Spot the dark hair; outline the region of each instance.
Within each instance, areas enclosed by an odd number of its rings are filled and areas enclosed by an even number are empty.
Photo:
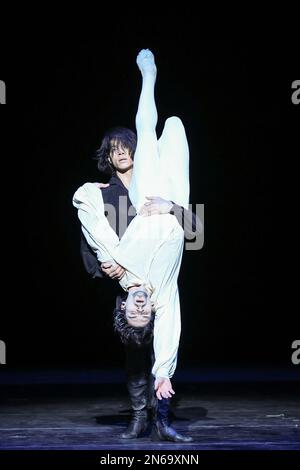
[[[116,300],[116,307],[113,312],[113,322],[114,330],[119,336],[123,344],[129,346],[138,348],[144,346],[148,344],[152,341],[153,337],[154,321],[155,315],[155,311],[153,308],[151,318],[149,322],[146,326],[142,327],[134,327],[128,324],[123,310],[121,310],[121,305],[122,301],[126,301],[126,297],[118,296]]]
[[[104,176],[111,177],[115,172],[114,167],[109,163],[108,158],[110,154],[111,146],[111,142],[113,141],[127,149],[128,149],[132,158],[134,157],[134,153],[136,149],[137,139],[136,134],[131,130],[127,128],[123,127],[113,127],[105,133],[100,146],[96,151],[95,157],[98,161],[97,165],[98,169]]]

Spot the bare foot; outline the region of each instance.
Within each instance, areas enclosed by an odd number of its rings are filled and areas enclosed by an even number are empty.
[[[153,53],[148,49],[142,49],[137,56],[136,62],[143,76],[147,74],[151,74],[155,76],[156,76],[157,69],[156,67]]]

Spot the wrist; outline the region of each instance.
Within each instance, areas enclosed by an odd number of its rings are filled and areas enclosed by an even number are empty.
[[[157,379],[161,378],[162,379],[170,379],[169,374],[169,372],[167,368],[162,367],[158,369],[155,375],[156,380]]]

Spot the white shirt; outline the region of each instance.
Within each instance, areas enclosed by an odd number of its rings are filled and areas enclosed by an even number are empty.
[[[78,210],[78,216],[82,225],[82,231],[87,241],[97,256],[99,262],[114,260],[126,269],[125,276],[118,282],[126,292],[130,286],[143,284],[151,295],[151,299],[155,305],[156,311],[154,325],[154,337],[153,341],[155,360],[152,372],[155,377],[172,377],[176,369],[178,349],[181,329],[180,308],[177,280],[180,268],[184,242],[184,233],[177,220],[172,214],[162,214],[145,217],[138,215],[134,218],[120,240],[115,232],[109,224],[104,212],[104,205],[101,191],[92,183],[86,183],[77,190],[73,197],[73,204]]]

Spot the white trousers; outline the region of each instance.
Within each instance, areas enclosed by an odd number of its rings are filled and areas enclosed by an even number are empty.
[[[146,196],[159,196],[166,200],[170,200],[183,207],[188,210],[190,186],[189,185],[189,150],[185,130],[181,120],[174,116],[167,119],[161,137],[157,140],[155,128],[149,129],[139,128],[137,123],[137,146],[134,158],[134,162],[133,173],[129,189],[129,196],[131,201],[138,213],[142,206],[147,201]]]

